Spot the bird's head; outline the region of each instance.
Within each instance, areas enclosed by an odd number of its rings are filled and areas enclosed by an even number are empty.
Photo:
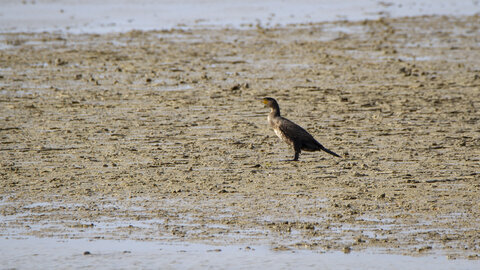
[[[278,107],[278,104],[276,100],[272,98],[268,97],[266,97],[262,99],[262,101],[267,107],[274,108]]]

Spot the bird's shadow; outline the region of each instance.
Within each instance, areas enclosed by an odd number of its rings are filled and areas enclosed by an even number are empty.
[[[299,161],[301,160],[286,159],[282,159],[278,161],[281,161],[279,162],[293,163],[293,164],[301,162]]]

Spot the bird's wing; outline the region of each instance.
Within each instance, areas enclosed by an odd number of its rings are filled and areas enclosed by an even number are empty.
[[[283,117],[280,121],[279,126],[280,130],[288,137],[292,138],[295,141],[303,142],[316,141],[311,134],[310,134],[304,129],[298,125],[291,121]]]

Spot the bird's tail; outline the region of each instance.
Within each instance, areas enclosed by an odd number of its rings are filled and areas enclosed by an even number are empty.
[[[322,146],[321,150],[322,150],[332,155],[337,157],[341,157],[341,156],[330,150]]]

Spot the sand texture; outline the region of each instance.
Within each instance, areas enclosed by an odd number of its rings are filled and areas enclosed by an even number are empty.
[[[301,249],[354,251],[368,248],[408,255],[438,253],[454,258],[479,258],[480,249],[480,17],[423,16],[369,21],[309,24],[275,28],[221,29],[199,29],[118,33],[114,34],[14,33],[0,34],[0,236],[5,237],[46,237],[159,241],[179,241],[222,244],[266,244],[277,250]],[[278,139],[267,124],[267,111],[260,99],[265,96],[277,98],[284,116],[301,125],[324,145],[342,156],[337,158],[321,152],[302,153],[299,162],[290,162],[294,151]]]

